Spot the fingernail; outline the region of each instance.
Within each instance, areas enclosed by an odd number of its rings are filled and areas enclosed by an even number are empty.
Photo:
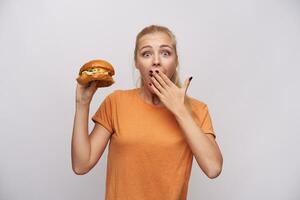
[[[157,70],[154,71],[157,73],[159,73],[159,71]]]
[[[189,79],[189,81],[191,81],[193,77],[191,76]]]

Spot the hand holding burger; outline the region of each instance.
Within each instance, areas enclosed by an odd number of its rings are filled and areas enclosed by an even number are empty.
[[[77,79],[76,96],[76,104],[81,105],[89,105],[95,92],[96,92],[97,88],[102,87],[107,87],[113,84],[114,82],[115,81],[111,78],[115,73],[112,65],[106,61],[104,60],[91,60],[83,65],[80,69],[79,75]]]
[[[108,62],[104,60],[92,60],[84,64],[80,69],[78,78],[76,79],[78,83],[84,86],[85,86],[89,85],[92,81],[96,81],[96,87],[107,87],[113,84],[114,82],[113,78],[112,77],[115,73],[113,66]]]

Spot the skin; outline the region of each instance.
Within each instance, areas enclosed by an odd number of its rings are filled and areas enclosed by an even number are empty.
[[[199,166],[206,175],[210,178],[215,178],[221,173],[223,160],[219,147],[214,138],[211,134],[204,134],[201,129],[197,125],[188,109],[184,103],[187,89],[190,83],[189,79],[186,80],[183,87],[179,88],[170,80],[176,69],[177,64],[171,39],[165,33],[157,33],[144,35],[139,42],[139,48],[149,45],[147,54],[140,54],[147,50],[139,51],[136,62],[136,66],[140,71],[142,78],[144,82],[144,86],[141,91],[141,96],[147,101],[157,106],[166,106],[174,115],[182,130],[188,144]],[[95,82],[86,87],[77,84],[76,91],[76,109],[72,137],[72,167],[74,172],[79,175],[83,175],[93,168],[103,153],[111,135],[102,125],[96,123],[92,132],[88,135],[88,121],[89,107],[93,96],[97,89]],[[149,70],[158,70],[159,74],[153,71],[153,77],[149,77]],[[163,47],[160,45],[169,45],[172,47]],[[167,49],[171,51],[170,56],[166,51]],[[152,83],[152,87],[147,83]]]
[[[176,61],[175,52],[172,43],[172,41],[168,35],[164,33],[158,33],[148,34],[143,36],[139,41],[136,64],[136,68],[140,71],[144,84],[142,88],[140,94],[143,99],[147,102],[157,106],[163,106],[163,104],[160,100],[156,93],[154,92],[153,88],[149,86],[149,83],[152,82],[149,75],[150,71],[154,72],[157,70],[169,77],[170,79],[175,72],[177,63]]]
[[[221,152],[216,141],[215,140],[213,135],[203,133],[201,129],[194,120],[188,108],[185,103],[186,93],[192,79],[186,79],[184,85],[181,87],[176,86],[170,79],[176,70],[176,56],[175,56],[171,38],[165,33],[157,32],[159,33],[154,33],[145,35],[140,39],[138,53],[136,63],[136,68],[139,69],[144,84],[140,94],[146,101],[158,106],[164,106],[173,113],[184,134],[187,142],[199,166],[206,175],[210,178],[216,178],[222,171],[223,160]]]

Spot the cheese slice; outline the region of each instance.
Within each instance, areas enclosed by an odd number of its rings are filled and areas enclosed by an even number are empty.
[[[92,68],[88,70],[85,70],[81,73],[83,74],[84,73],[88,75],[91,75],[99,73],[103,74],[107,74],[108,76],[109,72],[107,70],[100,68]]]

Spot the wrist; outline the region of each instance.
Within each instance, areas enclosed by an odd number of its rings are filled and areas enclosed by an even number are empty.
[[[174,114],[177,119],[181,119],[186,117],[186,116],[190,114],[190,113],[187,107],[185,106],[181,106],[183,107],[178,108]]]
[[[89,109],[90,103],[91,102],[77,102],[76,100],[76,108],[87,108],[88,107]]]

